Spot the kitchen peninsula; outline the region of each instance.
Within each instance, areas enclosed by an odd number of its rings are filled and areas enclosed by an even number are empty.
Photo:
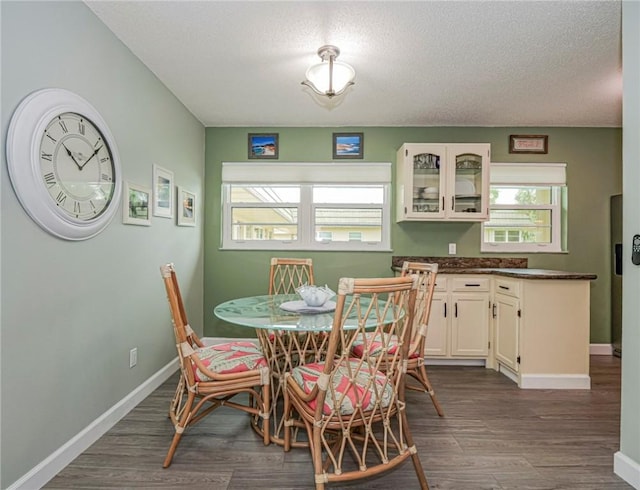
[[[443,257],[393,256],[392,271],[399,272],[404,261],[438,263],[439,272],[428,328],[426,354],[427,362],[439,362],[467,364],[471,361],[483,362],[486,367],[500,371],[524,389],[590,389],[589,362],[590,318],[590,281],[598,277],[593,274],[528,268],[527,258]]]

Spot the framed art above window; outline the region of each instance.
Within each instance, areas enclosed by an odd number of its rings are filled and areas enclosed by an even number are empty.
[[[548,135],[509,135],[509,153],[529,153],[548,154]]]
[[[364,137],[363,133],[333,133],[333,159],[362,159],[364,152]]]
[[[248,159],[278,159],[279,149],[279,145],[278,140],[280,136],[276,133],[248,133]]]

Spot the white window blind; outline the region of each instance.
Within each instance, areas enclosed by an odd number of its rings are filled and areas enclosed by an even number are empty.
[[[529,185],[546,185],[559,186],[566,185],[566,163],[491,163],[490,178],[491,185],[516,185],[520,186]]]
[[[330,162],[309,163],[281,162],[276,163],[270,162],[261,163],[245,162],[224,162],[222,169],[222,181],[226,183],[253,183],[257,181],[264,183],[336,183],[365,184],[372,183],[383,184],[391,182],[391,162],[368,162],[364,163]]]

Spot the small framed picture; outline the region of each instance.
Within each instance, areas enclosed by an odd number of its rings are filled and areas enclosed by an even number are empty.
[[[548,154],[548,135],[509,135],[509,153],[531,153]]]
[[[333,159],[363,159],[364,142],[364,138],[363,133],[333,133]]]
[[[177,207],[177,222],[178,226],[195,226],[196,222],[196,194],[187,190],[180,186],[178,186],[177,191],[178,200]]]
[[[147,226],[151,226],[151,214],[150,210],[151,196],[151,189],[146,187],[133,184],[129,182],[124,182],[123,197],[123,223],[126,224]]]
[[[174,192],[174,177],[173,172],[167,170],[155,164],[153,166],[153,215],[159,217],[172,218],[173,214]]]
[[[278,137],[278,133],[248,133],[248,159],[277,159],[279,150]]]

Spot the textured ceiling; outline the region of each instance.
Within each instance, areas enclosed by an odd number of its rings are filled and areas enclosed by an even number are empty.
[[[621,1],[301,1],[85,1],[87,5],[205,126],[570,126],[621,127]],[[341,50],[340,60],[351,64],[356,71],[356,84],[331,101],[317,96],[300,83],[308,66],[319,61],[315,51],[323,44],[336,44]]]

